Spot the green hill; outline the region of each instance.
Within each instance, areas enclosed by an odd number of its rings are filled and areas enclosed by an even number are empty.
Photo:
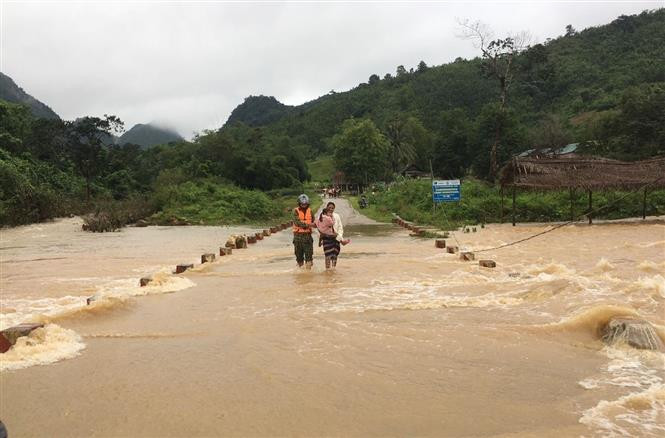
[[[35,117],[49,119],[59,119],[59,117],[50,107],[36,99],[27,93],[20,87],[8,76],[0,72],[0,100],[4,100],[12,103],[23,104],[28,106]]]
[[[253,127],[266,125],[276,121],[286,115],[291,107],[283,104],[273,97],[261,96],[250,96],[245,99],[243,103],[238,106],[233,110],[226,123],[228,126],[236,123],[242,123]]]
[[[148,124],[136,124],[130,129],[115,140],[115,143],[120,145],[127,144],[133,144],[145,147],[149,147],[160,144],[167,144],[171,142],[175,142],[184,140],[182,136],[175,131],[167,128],[163,128]]]
[[[514,67],[515,78],[509,90],[508,106],[512,124],[517,127],[510,141],[510,151],[520,151],[549,140],[542,137],[553,127],[563,132],[559,142],[585,140],[598,135],[592,130],[599,117],[620,109],[625,93],[632,88],[665,87],[665,53],[661,42],[665,40],[665,8],[630,16],[621,16],[609,24],[590,28],[577,32],[571,29],[563,36],[534,45],[516,57]],[[433,137],[433,151],[430,156],[435,162],[444,149],[453,149],[461,155],[462,167],[468,167],[478,153],[485,154],[487,138],[492,133],[492,104],[498,100],[498,81],[484,73],[482,58],[468,59],[457,58],[453,63],[428,68],[423,62],[416,70],[398,67],[396,75],[373,76],[369,80],[346,92],[332,93],[287,110],[273,102],[271,109],[260,118],[261,106],[252,104],[259,98],[249,97],[233,114],[252,114],[230,118],[229,122],[239,120],[253,126],[263,126],[273,135],[286,135],[295,143],[309,146],[312,159],[321,154],[331,154],[330,139],[338,132],[343,121],[349,118],[370,118],[383,133],[394,118],[416,117]],[[454,137],[451,127],[458,131],[462,125],[476,134],[466,135],[462,146],[445,140]],[[420,160],[421,168],[428,160]]]

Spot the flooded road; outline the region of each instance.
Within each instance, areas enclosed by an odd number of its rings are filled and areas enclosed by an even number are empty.
[[[374,224],[351,212],[344,200],[338,200],[338,212],[351,219],[345,230],[352,243],[343,247],[336,272],[324,272],[321,248],[315,248],[315,270],[308,272],[296,269],[288,230],[180,276],[168,274],[176,263],[197,261],[203,252],[214,252],[229,234],[251,230],[214,227],[152,227],[102,235],[81,233],[74,219],[2,231],[2,327],[27,319],[48,323],[0,358],[0,416],[12,436],[274,436],[279,435],[406,436],[662,436],[665,432],[665,356],[661,353],[603,346],[596,331],[613,315],[637,315],[654,323],[665,340],[665,227],[662,223],[571,226],[521,244],[482,255],[498,262],[495,269],[484,268],[435,248],[432,240],[413,238],[396,226]],[[456,233],[462,248],[477,250],[513,241],[543,230],[544,226],[491,225],[474,233]],[[138,277],[159,271],[157,285],[138,288]],[[88,307],[81,304],[92,293],[105,298]]]

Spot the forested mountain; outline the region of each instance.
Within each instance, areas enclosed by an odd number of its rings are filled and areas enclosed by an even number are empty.
[[[27,105],[35,117],[50,119],[59,119],[59,116],[48,106],[28,94],[20,87],[8,76],[1,72],[0,73],[0,99],[10,102]]]
[[[167,128],[158,127],[151,124],[137,124],[117,138],[115,142],[120,145],[127,144],[135,144],[144,147],[149,147],[160,144],[167,144],[172,142],[176,142],[184,140],[182,136],[175,131]]]
[[[261,96],[250,96],[245,98],[244,102],[235,108],[227,120],[226,124],[243,123],[253,127],[266,125],[276,121],[286,115],[291,107],[283,104],[273,97]]]
[[[362,185],[378,181],[391,181],[403,170],[414,166],[440,177],[475,177],[494,184],[498,168],[517,152],[536,147],[559,147],[572,142],[581,143],[580,152],[630,160],[665,154],[665,8],[632,16],[622,16],[607,25],[577,31],[568,25],[563,36],[516,51],[511,39],[493,41],[495,53],[468,60],[459,58],[450,64],[428,67],[423,61],[413,70],[398,65],[395,75],[371,75],[368,81],[348,91],[326,95],[296,107],[281,104],[274,97],[250,96],[234,110],[226,124],[216,131],[207,131],[190,141],[158,135],[150,125],[137,125],[118,140],[113,136],[122,131],[123,124],[116,116],[86,117],[73,121],[35,117],[28,102],[12,103],[22,95],[14,90],[10,101],[0,99],[0,224],[30,222],[72,212],[72,204],[88,210],[93,199],[125,200],[146,194],[154,211],[167,211],[173,204],[186,203],[192,211],[198,209],[193,192],[213,195],[219,187],[233,186],[248,190],[299,193],[310,176],[306,159],[332,156],[336,170],[343,170],[348,181]],[[20,89],[3,74],[3,91]],[[136,144],[163,143],[146,149]]]
[[[665,8],[632,16],[621,16],[608,25],[589,28],[578,32],[569,25],[563,36],[534,45],[515,56],[512,68],[514,76],[508,92],[502,129],[506,136],[500,158],[505,159],[510,153],[541,145],[559,145],[574,141],[609,139],[622,123],[616,116],[633,104],[639,106],[650,124],[650,130],[657,130],[657,113],[662,101],[665,84],[665,51],[661,42],[665,40]],[[497,107],[500,90],[498,79],[487,72],[488,62],[480,56],[472,60],[458,59],[446,65],[429,67],[422,63],[413,70],[398,66],[395,75],[372,75],[369,80],[346,92],[333,93],[283,112],[279,119],[264,126],[267,132],[287,136],[295,143],[309,146],[311,157],[332,153],[330,141],[348,118],[368,118],[385,134],[389,133],[391,123],[400,125],[409,118],[422,125],[432,140],[431,151],[415,160],[424,168],[431,157],[442,174],[458,175],[470,167],[479,154],[485,161],[489,139],[497,129]],[[615,152],[623,158],[636,158],[664,151],[647,138],[630,140]],[[261,120],[261,107],[249,105],[249,98],[233,112],[243,112],[243,118],[231,117],[226,125],[237,121]],[[482,163],[477,163],[476,172],[484,173]]]

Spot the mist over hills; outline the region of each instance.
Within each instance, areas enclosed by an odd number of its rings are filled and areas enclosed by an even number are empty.
[[[184,138],[174,130],[168,128],[156,126],[152,124],[137,124],[117,138],[115,143],[120,145],[127,144],[135,144],[144,147],[149,147],[161,144],[167,144],[172,142],[185,140]]]
[[[172,128],[158,126],[149,122],[149,124],[136,124],[120,136],[103,135],[103,142],[108,145],[115,144],[119,145],[130,144],[135,144],[145,148],[160,144],[166,144],[175,141],[181,141],[185,139]],[[20,87],[16,84],[12,78],[0,72],[0,100],[27,106],[34,117],[45,119],[54,119],[59,120],[60,118],[50,107],[27,93]]]
[[[28,106],[35,117],[50,119],[59,119],[60,117],[48,106],[27,93],[13,81],[14,80],[0,71],[0,99],[5,100],[12,103],[23,104]]]

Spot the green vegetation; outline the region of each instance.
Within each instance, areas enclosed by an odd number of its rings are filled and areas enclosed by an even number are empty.
[[[395,74],[371,75],[368,81],[346,92],[333,92],[294,108],[267,96],[251,96],[236,108],[223,128],[202,133],[190,141],[179,141],[144,149],[134,144],[109,145],[109,139],[123,128],[117,116],[86,117],[73,121],[35,117],[46,107],[22,91],[6,75],[0,77],[0,132],[0,225],[18,225],[72,213],[93,213],[104,230],[145,216],[158,223],[234,223],[264,220],[288,215],[296,195],[311,187],[310,180],[327,183],[336,168],[345,172],[346,182],[367,186],[384,181],[390,188],[373,195],[367,214],[378,219],[393,211],[418,222],[445,225],[447,220],[461,223],[500,220],[500,190],[492,185],[498,168],[516,153],[533,148],[557,148],[572,142],[582,143],[581,152],[631,160],[665,154],[665,69],[660,41],[665,40],[665,8],[621,17],[609,24],[577,32],[568,25],[563,36],[523,49],[511,37],[489,41],[473,60],[458,59],[443,66],[427,66],[423,61],[413,70],[398,65]],[[518,221],[568,220],[569,212],[568,192],[522,193],[518,196]],[[391,185],[406,169],[429,173],[431,167],[438,178],[464,178],[463,200],[459,205],[448,204],[434,215],[431,211],[429,182],[405,181]],[[640,215],[639,194],[600,216],[607,217]],[[649,213],[662,212],[662,192],[650,194]],[[594,194],[594,204],[601,206],[621,193]],[[587,204],[581,194],[575,202],[575,211],[582,212]]]
[[[423,224],[434,225],[445,230],[454,229],[462,225],[501,222],[501,194],[499,189],[482,181],[470,179],[462,182],[462,201],[439,204],[435,213],[432,206],[431,182],[427,180],[401,180],[383,189],[378,187],[368,194],[369,208],[362,210],[363,214],[380,221],[388,222],[393,219],[391,213],[397,214],[405,220]],[[571,217],[570,193],[566,190],[541,192],[531,191],[518,191],[516,198],[516,222],[525,222],[569,221]],[[608,192],[594,192],[593,209],[602,209],[592,217],[600,219],[612,219],[641,216],[643,192],[606,191]],[[665,189],[649,192],[647,206],[647,215],[658,215],[665,214]],[[576,193],[573,198],[574,215],[578,218],[588,211],[588,199],[585,193]],[[503,222],[511,222],[512,197],[510,193],[505,193]],[[357,199],[353,199],[354,207],[358,208]]]
[[[121,129],[122,123],[116,116],[86,117],[72,122],[34,118],[26,106],[0,101],[0,225],[13,225],[34,222],[72,213],[93,212],[90,229],[107,230],[137,220],[136,213],[146,216],[156,213],[154,221],[164,223],[174,217],[176,222],[199,223],[234,223],[281,217],[279,196],[290,196],[292,200],[303,191],[303,183],[309,178],[304,153],[286,137],[266,137],[262,129],[239,125],[217,131],[206,132],[190,142],[184,141],[143,150],[137,145],[106,145],[108,137]],[[130,208],[138,199],[144,199],[145,209]]]
[[[322,156],[317,159],[306,162],[311,176],[311,180],[319,183],[329,184],[333,175],[335,170],[335,166],[332,158],[327,156]]]
[[[295,144],[304,145],[310,158],[336,153],[332,138],[344,131],[343,123],[350,118],[370,120],[391,143],[393,153],[381,179],[410,164],[428,173],[431,159],[435,176],[445,178],[461,177],[471,174],[478,178],[492,180],[490,165],[491,150],[495,149],[499,167],[513,154],[536,147],[561,147],[571,142],[588,143],[589,148],[610,157],[632,160],[665,153],[664,112],[665,65],[662,61],[662,46],[656,42],[665,40],[665,8],[630,16],[621,16],[608,25],[577,31],[568,25],[563,36],[523,49],[506,47],[507,38],[496,40],[495,51],[486,56],[479,51],[478,58],[467,60],[459,58],[446,65],[428,66],[421,62],[415,70],[399,66],[395,74],[372,75],[368,81],[347,92],[333,92],[300,106],[282,108],[280,117],[274,121],[265,121],[266,135],[287,135]],[[244,117],[233,119],[227,125],[244,121],[254,123],[264,108],[247,100],[243,106]],[[415,141],[401,141],[395,120],[422,127],[423,131],[406,130]],[[505,72],[499,63],[512,57],[509,89],[497,85]],[[364,175],[356,175],[352,182],[365,183]],[[499,68],[493,69],[494,53],[498,56]],[[651,128],[639,129],[645,119]]]
[[[162,186],[157,189],[154,196],[159,212],[150,218],[151,222],[166,225],[183,223],[192,224],[235,224],[251,222],[255,223],[264,222],[284,217],[285,212],[281,202],[271,199],[263,192],[256,190],[244,190],[231,185],[222,185],[206,179],[195,181],[187,181],[179,184]]]
[[[334,158],[336,167],[345,172],[348,178],[353,181],[366,184],[371,181],[376,181],[385,178],[390,152],[390,147],[388,141],[376,127],[372,121],[368,119],[357,120],[349,118],[342,126],[341,132],[333,137],[332,142],[335,152]]]

